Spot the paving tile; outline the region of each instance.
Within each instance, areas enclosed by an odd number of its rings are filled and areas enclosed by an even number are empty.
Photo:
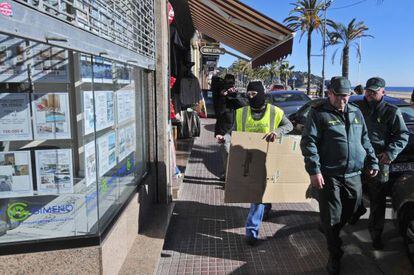
[[[168,258],[160,258],[157,274],[289,274],[326,274],[325,267],[328,257],[324,236],[318,231],[319,215],[312,204],[304,203],[284,203],[272,205],[272,214],[270,220],[262,224],[259,236],[261,241],[257,247],[249,247],[244,241],[244,226],[249,204],[224,204],[224,189],[218,177],[221,171],[221,157],[211,131],[214,127],[214,120],[204,118],[201,122],[202,127],[201,136],[195,140],[187,166],[179,197],[175,202],[175,207],[163,248],[163,255],[169,255]],[[379,260],[373,255],[369,244],[362,242],[354,232],[362,232],[366,227],[366,221],[362,221],[357,227],[346,227],[343,234],[345,245],[353,245],[346,252],[342,262],[342,274],[406,274],[398,271],[403,259],[394,262],[389,261],[385,269],[383,259]],[[403,252],[397,251],[402,258]],[[398,249],[402,250],[401,244]]]

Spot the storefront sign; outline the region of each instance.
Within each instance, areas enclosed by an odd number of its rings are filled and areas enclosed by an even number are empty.
[[[5,16],[12,16],[13,14],[12,5],[9,3],[5,2],[1,2],[0,5],[0,14],[4,15]]]
[[[223,48],[207,46],[203,46],[202,48],[201,46],[200,52],[204,55],[222,55],[226,53],[226,50]]]
[[[71,212],[75,209],[75,205],[71,203],[67,204],[53,205],[48,205],[41,207],[35,207],[37,206],[30,207],[27,203],[23,202],[16,202],[11,204],[7,208],[7,216],[11,221],[22,222],[29,218],[29,217],[33,215],[50,214],[66,214]]]

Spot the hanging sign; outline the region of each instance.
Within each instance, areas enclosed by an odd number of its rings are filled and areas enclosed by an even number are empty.
[[[5,16],[11,16],[13,15],[12,6],[10,3],[5,2],[1,2],[0,5],[0,14],[4,15]]]
[[[226,50],[223,48],[208,46],[204,46],[200,48],[200,52],[204,55],[222,55],[226,53]]]

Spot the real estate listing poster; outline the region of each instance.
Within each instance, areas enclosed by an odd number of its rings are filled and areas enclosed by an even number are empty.
[[[116,164],[116,137],[115,132],[111,132],[99,138],[98,138],[97,142],[98,150],[99,176],[103,176],[106,172],[113,168]]]
[[[118,124],[120,124],[127,121],[136,119],[135,118],[135,96],[134,91],[130,90],[120,90],[116,92],[117,100],[117,118]]]
[[[88,186],[93,183],[96,182],[96,157],[95,142],[93,141],[87,144],[86,143],[84,147],[85,165],[85,176],[86,186]]]
[[[29,93],[0,93],[0,141],[32,140],[32,131],[30,115],[30,110]]]
[[[72,149],[53,149],[51,150],[36,150],[35,155],[37,182],[38,194],[58,194],[73,193],[73,180],[72,157]]]
[[[85,130],[85,134],[91,134],[94,130],[94,111],[95,109],[96,125],[96,131],[98,131],[110,127],[114,125],[114,93],[111,91],[96,91],[94,95],[92,91],[84,91],[84,110]],[[95,104],[93,104],[93,100],[95,100]]]
[[[0,82],[28,82],[27,60],[27,56],[26,51],[27,49],[25,40],[20,39],[5,35],[0,35]]]
[[[119,161],[123,160],[125,158],[133,152],[135,151],[136,144],[135,141],[136,136],[135,135],[135,124],[131,124],[131,125],[118,129],[118,139],[119,157]]]
[[[32,94],[32,107],[34,119],[34,136],[36,140],[49,139],[71,139],[69,104],[69,97],[68,93],[49,93],[45,94]]]
[[[28,196],[32,196],[33,194],[32,174],[31,165],[30,152],[26,151],[11,151],[9,152],[0,152],[0,198],[6,198]]]
[[[81,69],[81,81],[91,83],[93,78],[92,57],[85,55],[81,55],[80,59]]]
[[[93,78],[95,83],[112,83],[113,81],[112,62],[111,62],[100,57],[94,57],[93,60]]]
[[[32,80],[39,82],[62,83],[69,83],[68,62],[68,51],[62,48],[54,47],[48,45],[35,42],[31,42],[31,46],[30,51],[31,51],[32,75]]]

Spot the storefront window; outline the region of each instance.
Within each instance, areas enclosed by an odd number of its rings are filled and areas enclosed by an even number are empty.
[[[107,59],[83,54],[31,41],[0,35],[0,245],[24,241],[31,241],[98,234],[104,230],[136,188],[145,170],[146,157],[143,153],[144,133],[144,108],[141,69]]]

